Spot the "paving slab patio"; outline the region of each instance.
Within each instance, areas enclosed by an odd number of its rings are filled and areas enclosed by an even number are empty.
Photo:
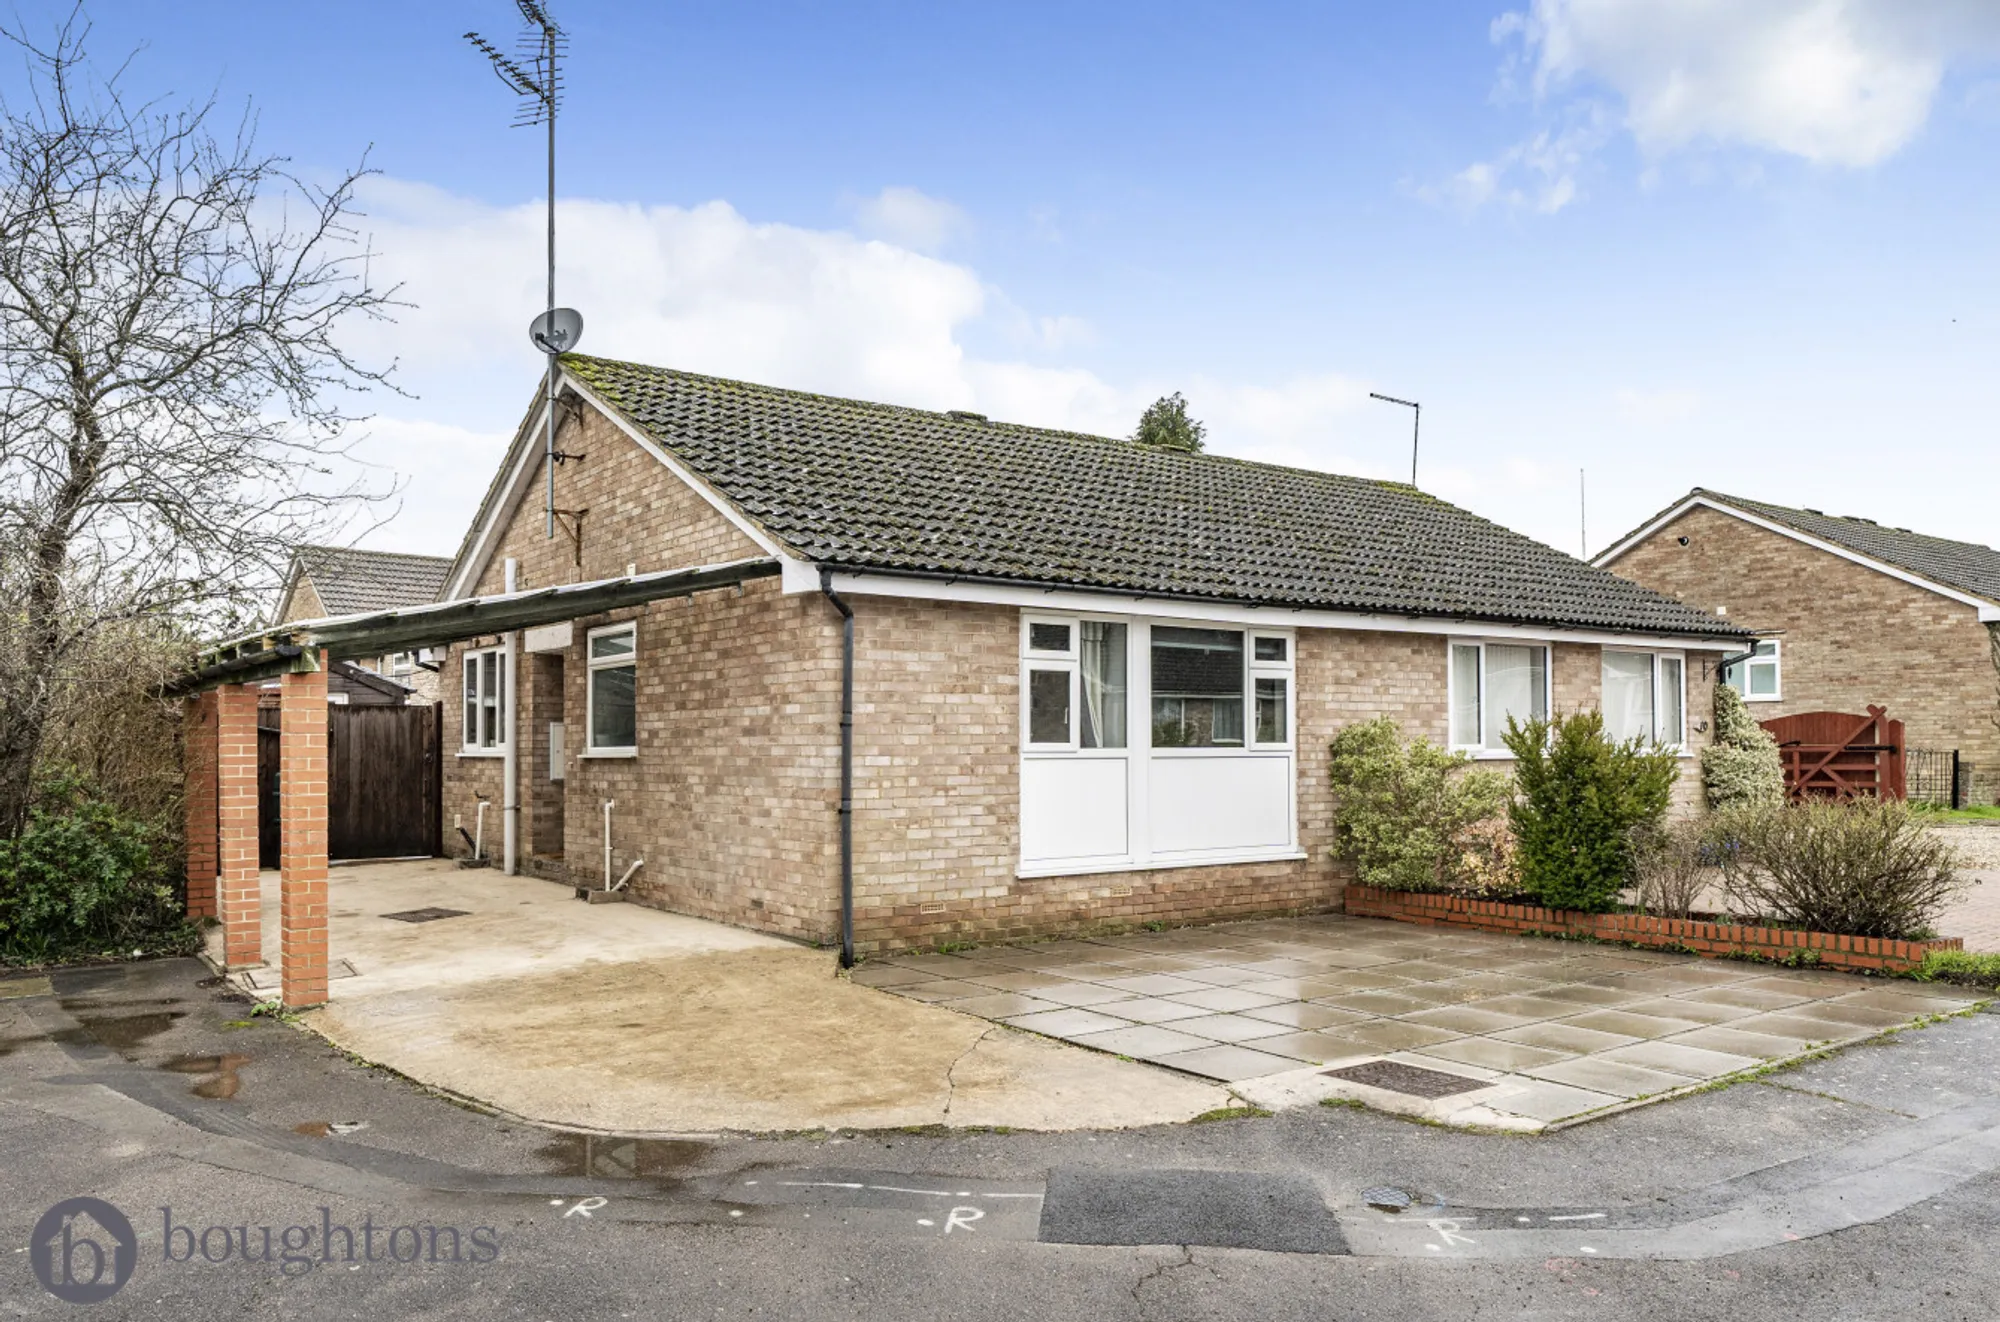
[[[1243,1098],[1275,1107],[1341,1098],[1454,1124],[1532,1130],[1675,1095],[1736,1074],[1970,1007],[1986,998],[1966,989],[1698,958],[1690,955],[1416,927],[1387,921],[1327,915],[883,959],[856,969],[853,980],[879,990],[1227,1084]],[[1472,1087],[1434,1098],[1328,1076],[1327,1070],[1383,1059],[1465,1079]]]

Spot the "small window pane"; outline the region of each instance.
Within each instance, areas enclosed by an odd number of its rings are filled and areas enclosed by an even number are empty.
[[[1029,648],[1034,651],[1066,653],[1070,651],[1071,628],[1068,624],[1031,622],[1029,626]]]
[[[1128,630],[1125,624],[1085,620],[1080,627],[1080,667],[1082,707],[1081,747],[1088,748],[1123,748],[1127,746],[1127,682]]]
[[[1483,716],[1484,721],[1483,744],[1487,749],[1503,749],[1509,717],[1520,723],[1546,717],[1546,651],[1542,647],[1490,644],[1485,647],[1485,662]]]
[[[590,654],[592,661],[633,655],[635,648],[635,630],[625,630],[620,632],[597,635],[590,638]]]
[[[1479,743],[1480,721],[1480,671],[1478,646],[1454,645],[1451,650],[1452,709],[1450,715],[1449,743],[1455,747],[1475,746]]]
[[[1287,679],[1259,677],[1256,681],[1256,739],[1259,744],[1281,744],[1286,742],[1288,733],[1287,708]]]
[[[1607,736],[1620,743],[1636,738],[1651,741],[1654,737],[1653,655],[1606,651],[1602,658],[1602,709]]]
[[[1255,639],[1254,650],[1254,659],[1261,662],[1283,662],[1287,660],[1288,652],[1287,640],[1282,638],[1260,638]]]
[[[1029,672],[1029,743],[1067,745],[1070,741],[1070,676],[1067,670],[1034,669]]]
[[[1239,747],[1243,741],[1245,659],[1242,632],[1157,626],[1151,632],[1154,744],[1160,747]]]
[[[1747,664],[1748,676],[1748,693],[1752,696],[1776,696],[1778,692],[1778,668],[1775,661],[1767,661],[1760,658]]]
[[[1659,664],[1659,691],[1658,695],[1659,721],[1657,738],[1662,744],[1679,745],[1684,742],[1683,703],[1684,663],[1680,657],[1661,657]]]
[[[590,675],[591,695],[591,746],[595,749],[623,749],[636,747],[636,666],[613,666],[593,670]]]
[[[478,657],[468,654],[462,658],[464,682],[463,721],[461,736],[462,744],[468,747],[477,746],[479,735]]]

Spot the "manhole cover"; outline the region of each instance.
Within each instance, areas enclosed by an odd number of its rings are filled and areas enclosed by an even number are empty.
[[[380,915],[384,918],[409,923],[421,923],[467,915],[468,911],[436,907],[428,907]]]
[[[1392,1061],[1378,1060],[1326,1071],[1324,1075],[1391,1091],[1426,1098],[1438,1098],[1488,1087],[1488,1082]]]

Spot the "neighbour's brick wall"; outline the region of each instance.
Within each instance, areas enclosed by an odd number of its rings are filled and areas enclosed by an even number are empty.
[[[1960,750],[1963,762],[1971,766],[1977,802],[2000,798],[2000,726],[1994,722],[1999,692],[1986,629],[1973,608],[1709,508],[1692,509],[1608,565],[1613,571],[1708,612],[1724,606],[1730,620],[1754,629],[1781,629],[1781,702],[1750,704],[1758,719],[1822,710],[1862,713],[1869,704],[1885,706],[1892,718],[1903,720],[1910,747]]]

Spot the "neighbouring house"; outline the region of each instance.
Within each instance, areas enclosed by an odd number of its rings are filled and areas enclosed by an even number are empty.
[[[335,547],[301,546],[294,553],[282,597],[273,618],[274,625],[310,619],[353,615],[437,601],[453,561],[448,557],[374,551]],[[431,704],[440,698],[439,664],[429,649],[411,648],[380,656],[357,659],[350,664],[394,681],[406,694],[392,700]],[[330,678],[330,695],[337,701],[372,703],[391,699],[390,691],[337,670]]]
[[[1729,677],[1761,719],[1814,711],[1861,712],[1875,704],[1903,723],[1909,748],[1933,752],[1930,765],[1950,766],[1949,751],[1957,751],[1961,793],[1988,804],[2000,796],[2000,633],[2000,550],[1879,524],[1870,519],[1754,501],[1697,488],[1601,553],[1594,563],[1708,614],[1729,618],[1762,634],[1754,656],[1730,667]]]
[[[551,520],[541,407],[524,421],[433,604],[292,634],[331,656],[417,637],[446,643],[444,833],[483,821],[486,842],[509,865],[594,887],[623,878],[636,901],[812,940],[850,939],[858,951],[1337,907],[1345,880],[1331,857],[1326,745],[1344,724],[1390,713],[1412,734],[1498,760],[1506,719],[1609,703],[1615,729],[1682,748],[1681,803],[1696,805],[1716,661],[1746,645],[1744,629],[1502,528],[1413,487],[896,406],[863,403],[572,354],[563,359]]]

